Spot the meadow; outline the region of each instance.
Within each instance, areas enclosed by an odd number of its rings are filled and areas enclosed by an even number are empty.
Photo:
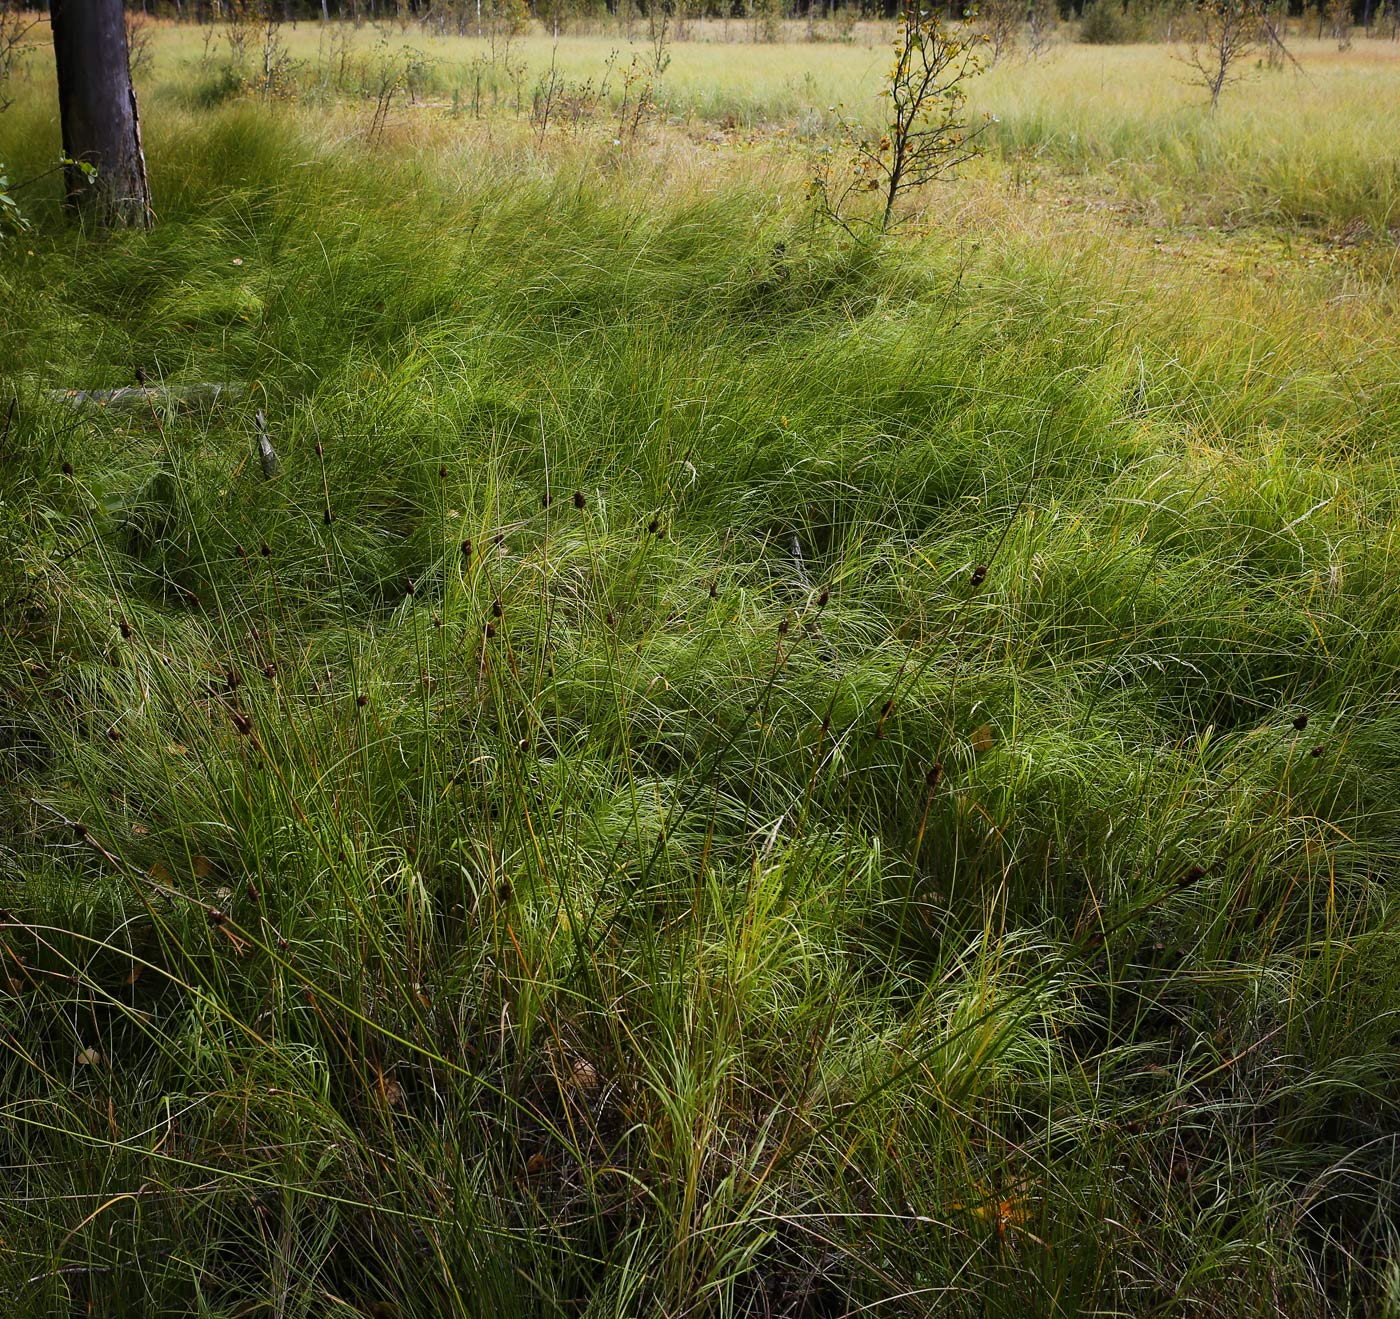
[[[850,236],[813,213],[806,190],[816,164],[842,152],[839,116],[877,126],[889,32],[861,24],[846,41],[745,43],[741,24],[699,26],[658,65],[643,32],[521,37],[515,74],[476,39],[299,24],[272,79],[193,28],[153,23],[137,76],[157,221],[150,233],[83,234],[60,214],[54,81],[37,49],[0,117],[0,154],[31,227],[0,244],[0,1294],[11,1315],[1139,1316],[1400,1315],[1400,700],[1400,472],[1400,44],[1294,42],[1302,72],[1252,70],[1211,115],[1165,46],[1056,46],[1039,60],[1007,55],[973,87],[972,107],[995,117],[980,160],[905,202],[891,234]],[[552,64],[576,106],[541,126],[536,95]],[[73,399],[144,381],[133,407]]]

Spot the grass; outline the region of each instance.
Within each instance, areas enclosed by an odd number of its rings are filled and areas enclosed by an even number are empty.
[[[1,256],[3,403],[3,846],[0,1287],[11,1312],[270,1314],[1391,1314],[1396,1292],[1397,710],[1394,500],[1400,408],[1393,273],[1379,244],[1334,263],[1287,253],[1336,253],[1285,207],[1250,212],[1282,249],[1080,212],[1084,181],[1043,169],[1032,189],[984,171],[936,195],[927,233],[863,247],[814,226],[800,203],[804,157],[767,134],[746,150],[658,121],[619,151],[601,132],[538,140],[527,125],[405,112],[370,146],[361,106],[193,102],[195,70],[156,62],[144,117],[159,226],[98,241],[64,228],[43,183],[25,199],[37,227]],[[50,391],[128,383],[136,366],[158,383],[240,382],[246,392],[208,406],[83,410]],[[56,148],[51,89],[38,75],[0,125],[16,178],[38,172]],[[1227,203],[1186,155],[1142,168],[1196,220]],[[1223,112],[1221,128],[1258,168],[1241,190],[1261,197],[1279,134]],[[1321,171],[1385,150],[1358,96]],[[1018,93],[1068,103],[1085,54],[1068,50]],[[1108,196],[1134,187],[1092,151],[1075,164]],[[281,464],[265,481],[255,451],[260,409]],[[1092,52],[1126,86],[1146,55]],[[1062,144],[1079,131],[1066,107],[1033,131]],[[1097,101],[1101,139],[1143,140]]]
[[[1185,64],[1161,44],[1113,48],[1062,43],[1038,61],[1010,54],[972,86],[971,108],[998,120],[988,139],[999,174],[1006,158],[1110,181],[1115,195],[1131,199],[1168,224],[1201,217],[1212,223],[1300,226],[1342,231],[1357,223],[1380,235],[1400,226],[1400,165],[1381,106],[1400,93],[1400,43],[1370,39],[1341,54],[1332,43],[1300,35],[1289,43],[1299,64],[1285,73],[1249,67],[1212,117]],[[386,68],[404,71],[403,115],[410,96],[434,115],[455,106],[458,122],[483,112],[528,111],[552,63],[572,89],[587,83],[616,102],[634,60],[638,86],[650,81],[660,116],[701,136],[718,128],[826,142],[834,135],[836,110],[875,127],[882,107],[875,93],[888,62],[890,29],[861,24],[849,40],[766,45],[733,40],[742,26],[696,25],[697,39],[669,44],[664,74],[652,76],[654,52],[640,23],[629,41],[623,33],[572,36],[557,46],[544,35],[528,35],[503,48],[480,39],[342,29],[329,38],[313,23],[286,33],[288,80],[313,100],[378,87]],[[174,97],[225,95],[227,55],[217,42],[206,52],[200,28],[158,29],[154,50],[186,76],[154,83]]]

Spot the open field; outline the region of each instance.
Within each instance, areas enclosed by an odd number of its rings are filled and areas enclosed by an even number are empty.
[[[974,108],[997,116],[983,158],[904,205],[895,234],[855,240],[813,216],[805,185],[839,138],[833,105],[873,124],[885,50],[873,25],[849,44],[676,42],[640,116],[624,115],[625,40],[567,36],[555,68],[576,87],[622,48],[607,96],[543,129],[530,113],[553,43],[523,39],[525,75],[478,80],[485,43],[362,30],[336,64],[327,33],[301,24],[274,95],[235,81],[196,30],[157,26],[138,81],[157,227],[95,238],[64,224],[52,176],[16,193],[33,227],[0,246],[0,1158],[0,1294],[7,1313],[325,1316],[1400,1315],[1400,701],[1400,322],[1400,45],[1295,43],[1303,68],[1231,86],[1212,120],[1163,47],[1058,47],[1041,62],[1006,59],[975,86]],[[43,175],[59,149],[52,74],[35,52],[0,123],[0,155],[13,181]],[[139,372],[154,392],[133,409],[77,405],[60,391],[130,386]],[[376,115],[375,77],[423,61]],[[278,461],[259,463],[259,411]]]

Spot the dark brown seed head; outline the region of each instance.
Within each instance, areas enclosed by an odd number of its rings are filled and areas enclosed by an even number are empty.
[[[276,675],[276,667],[274,663],[270,662],[264,666],[263,671],[265,678],[270,681],[274,679]]]
[[[361,693],[357,695],[356,701],[357,705],[362,708],[366,706],[369,699],[367,693]]]
[[[463,559],[470,559],[472,552],[472,542],[469,538],[462,541],[460,548]]]
[[[235,555],[241,560],[246,559],[247,555],[246,551],[241,544],[235,544]]]
[[[652,518],[648,524],[647,531],[651,534],[655,535],[659,533],[661,524],[658,518]]]
[[[530,749],[530,741],[528,737],[522,737],[519,742],[518,749],[521,753],[526,752]]]
[[[552,505],[552,496],[549,492],[545,492],[541,498],[541,502],[542,508],[547,509]]]
[[[86,839],[88,832],[87,828],[82,822],[74,822],[72,826],[75,836],[80,839]]]
[[[495,536],[495,543],[498,548],[506,548],[506,536],[504,532],[497,532]]]
[[[974,568],[971,578],[971,582],[973,586],[978,586],[985,580],[988,570],[985,565],[979,565]]]
[[[1309,716],[1305,713],[1301,713],[1293,719],[1292,724],[1295,730],[1302,731],[1308,726]]]
[[[229,666],[226,675],[226,680],[230,691],[236,690],[241,685],[243,680],[237,668],[233,666]]]
[[[226,914],[220,910],[211,908],[207,913],[209,924],[216,927],[222,925],[226,922],[227,918]]]
[[[786,635],[790,628],[790,621],[786,616],[779,621],[777,628],[779,635]]]
[[[260,545],[259,553],[262,557],[267,558],[271,556],[272,551],[266,541],[263,541]]]
[[[507,878],[502,878],[499,882],[496,889],[497,897],[500,902],[506,902],[511,899],[513,891],[511,881]]]
[[[315,445],[315,452],[318,457],[323,457],[324,453],[323,444],[318,441]]]
[[[440,629],[442,625],[442,620],[440,614],[434,613],[432,620],[433,625],[436,629]]]
[[[892,712],[894,705],[894,698],[888,698],[882,707],[880,716],[881,720],[887,719]]]
[[[279,936],[277,940],[277,946],[280,951],[286,951],[289,947],[289,942],[285,937]]]
[[[116,727],[111,727],[106,730],[106,735],[108,739],[114,742],[118,742],[122,740],[122,734]]]
[[[243,736],[249,736],[252,732],[252,725],[247,715],[240,711],[232,711],[232,718],[236,731]]]
[[[119,619],[119,627],[120,633],[123,639],[131,639],[132,631],[128,621],[124,616]]]
[[[448,467],[444,464],[440,466],[438,475],[441,480],[445,480],[448,475]]]
[[[936,761],[929,769],[926,774],[926,784],[929,789],[935,789],[942,778],[944,766],[940,763]]]
[[[414,582],[410,579],[406,579],[404,585],[404,594],[410,597],[415,594],[415,587]]]
[[[1319,758],[1323,753],[1324,747],[1319,744],[1312,747],[1309,754],[1313,758]]]
[[[717,598],[718,593],[716,581],[712,581],[709,586],[708,591],[709,598],[713,600]]]
[[[74,469],[70,461],[65,460],[62,464],[61,469],[63,475],[72,477]]]
[[[1206,870],[1198,865],[1193,865],[1181,875],[1178,881],[1179,887],[1186,887],[1196,883],[1205,876]]]
[[[496,634],[496,628],[494,623],[489,622],[485,625],[484,634],[487,640],[494,638]]]
[[[328,505],[323,511],[323,523],[328,526],[332,524],[334,520],[334,515]]]
[[[616,617],[613,611],[609,610],[605,616],[605,622],[608,627],[615,627],[616,623]]]
[[[830,598],[830,589],[824,587],[820,592],[817,598],[817,607],[821,609],[825,608],[829,602]]]
[[[573,503],[576,509],[582,511],[586,505],[586,498],[582,491],[575,491],[573,495]]]
[[[831,719],[829,714],[823,717],[821,725],[821,732],[823,736],[829,733],[831,725]]]
[[[494,618],[499,619],[503,617],[503,606],[499,596],[492,602],[491,611]]]

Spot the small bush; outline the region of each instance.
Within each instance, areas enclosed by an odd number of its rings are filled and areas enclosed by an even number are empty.
[[[1128,44],[1138,38],[1137,26],[1129,12],[1116,0],[1095,0],[1084,7],[1079,36],[1081,42],[1101,45]]]
[[[188,99],[193,109],[213,109],[237,97],[243,89],[243,80],[237,70],[230,65],[200,74],[189,88]]]

